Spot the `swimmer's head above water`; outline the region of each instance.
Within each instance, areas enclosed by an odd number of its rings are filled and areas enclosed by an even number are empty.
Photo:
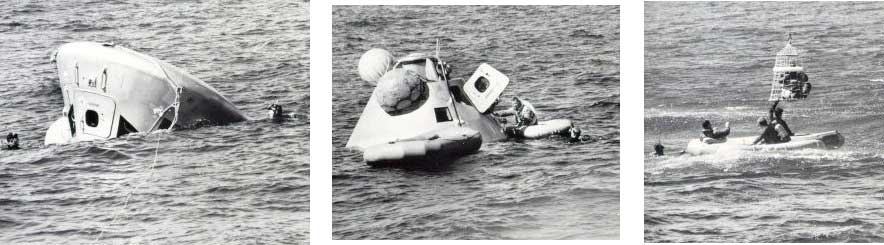
[[[575,127],[574,126],[572,122],[571,129],[570,127],[569,132],[571,139],[579,139],[582,133],[582,132],[579,128]]]
[[[271,118],[279,118],[283,116],[283,109],[281,105],[274,103],[265,108],[265,109],[270,111],[268,113]]]
[[[8,133],[7,137],[6,138],[6,148],[14,150],[15,149],[19,149],[19,139],[17,134],[13,133]]]
[[[659,142],[654,145],[654,154],[657,156],[662,156],[664,155],[664,151],[665,147],[660,143]]]

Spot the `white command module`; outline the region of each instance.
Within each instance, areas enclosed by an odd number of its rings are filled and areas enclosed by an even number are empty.
[[[367,164],[385,166],[391,165],[410,166],[429,164],[436,165],[443,164],[454,158],[479,151],[482,141],[499,141],[507,138],[500,123],[491,113],[498,98],[510,81],[507,77],[487,64],[482,64],[468,81],[448,79],[448,66],[437,57],[420,54],[412,54],[395,61],[389,51],[373,48],[361,57],[359,67],[359,73],[363,80],[376,85],[346,145],[347,148],[363,151],[363,156]]]
[[[247,119],[233,104],[204,82],[169,64],[138,52],[109,43],[77,42],[61,45],[50,59],[56,64],[64,103],[61,117],[50,126],[45,138],[44,144],[60,144],[88,140],[113,138],[132,133],[178,128],[190,128],[205,125],[223,124],[242,121]]]

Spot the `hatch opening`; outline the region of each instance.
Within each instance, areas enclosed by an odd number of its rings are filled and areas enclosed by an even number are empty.
[[[94,127],[98,126],[99,122],[99,116],[97,112],[93,110],[87,110],[85,114],[85,121],[86,125],[90,127]]]

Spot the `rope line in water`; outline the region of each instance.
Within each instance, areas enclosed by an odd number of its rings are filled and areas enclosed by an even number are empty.
[[[124,201],[122,206],[114,215],[111,221],[103,227],[109,227],[113,225],[118,220],[119,214],[125,211],[133,194],[140,189],[142,185],[147,181],[145,181],[140,183],[132,190],[128,193]],[[156,143],[154,160],[148,169],[150,174],[147,179],[150,180],[154,174],[153,170],[158,160],[158,152],[160,140],[160,136],[161,135],[157,134],[157,143]],[[102,228],[94,241],[97,242],[103,237],[104,229]]]

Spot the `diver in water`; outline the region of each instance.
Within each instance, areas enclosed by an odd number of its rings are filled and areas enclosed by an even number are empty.
[[[517,97],[513,97],[513,106],[509,109],[501,111],[497,111],[492,114],[498,117],[504,117],[514,115],[515,123],[516,123],[515,127],[520,128],[533,125],[537,125],[536,112],[533,107],[528,101],[522,100]]]
[[[713,128],[709,120],[705,120],[702,124],[703,130],[702,132],[705,138],[715,139],[714,140],[722,141],[726,140],[726,139],[730,132],[729,122],[726,122],[724,128],[722,129],[717,128]]]
[[[569,142],[572,143],[590,141],[594,140],[593,139],[590,135],[582,135],[582,130],[576,127],[572,123],[570,128],[567,133],[567,137]]]
[[[274,121],[280,121],[292,118],[294,115],[285,114],[285,111],[283,110],[281,105],[274,103],[263,109],[268,110],[269,117]]]
[[[5,148],[8,150],[15,150],[20,149],[19,144],[19,139],[17,134],[13,133],[8,133],[7,137],[6,138],[6,143]]]
[[[784,141],[789,141],[790,137],[795,135],[788,126],[788,124],[783,120],[782,115],[784,111],[782,108],[777,107],[779,101],[776,101],[772,106],[769,111],[769,118],[770,122],[776,126],[781,127],[777,129],[780,134],[780,137],[784,139]]]
[[[569,141],[574,142],[579,142],[581,137],[582,131],[578,128],[574,127],[573,124],[572,125],[568,132],[569,140]]]
[[[280,120],[291,119],[295,117],[295,113],[294,112],[286,114],[282,106],[276,103],[273,103],[268,106],[264,109],[269,111],[268,113],[271,119],[274,120]]]
[[[657,156],[664,156],[664,151],[665,147],[662,145],[663,144],[659,142],[654,145],[654,155]]]
[[[268,115],[269,113],[270,118],[276,119],[284,116],[282,106],[275,103],[268,105],[265,109],[265,110],[269,110]]]
[[[752,145],[761,144],[771,144],[782,143],[781,139],[774,125],[768,123],[767,119],[762,117],[757,120],[757,126],[762,129],[761,135],[753,141]]]

